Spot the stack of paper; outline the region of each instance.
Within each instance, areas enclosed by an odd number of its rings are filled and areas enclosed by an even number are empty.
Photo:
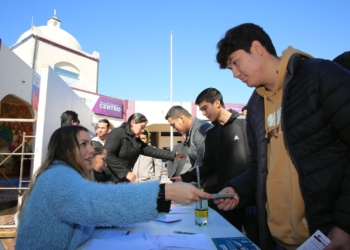
[[[212,250],[213,248],[210,242],[205,234],[186,235],[180,234],[164,234],[153,236],[152,237],[146,232],[139,232],[128,235],[106,238],[106,234],[103,234],[100,236],[105,235],[101,238],[97,239],[93,239],[91,242],[90,247],[84,248],[84,250],[98,250],[102,249],[107,250],[123,249],[134,250],[166,250],[170,249],[189,250]]]
[[[158,250],[174,249],[175,248],[181,250],[190,250],[188,249],[197,250],[212,250],[213,248],[210,242],[205,234],[183,235],[185,234],[161,234],[163,235],[158,235],[151,237],[154,239],[155,245],[155,249]]]
[[[128,235],[109,238],[105,238],[95,239],[91,241],[91,244],[89,248],[84,248],[87,250],[93,250],[102,249],[107,250],[124,249],[137,250],[135,249],[153,250],[154,248],[154,242],[151,238],[147,232],[138,232],[140,233],[136,233]]]

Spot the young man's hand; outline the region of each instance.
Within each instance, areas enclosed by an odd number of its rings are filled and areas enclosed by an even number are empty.
[[[230,198],[226,198],[214,199],[214,203],[217,204],[218,208],[225,211],[234,209],[239,203],[239,196],[237,195],[234,197]],[[229,193],[235,193],[235,190],[231,187],[227,187],[225,188],[218,193],[220,193],[224,194]]]
[[[175,182],[183,182],[181,176],[177,176],[176,177],[172,177],[169,179]]]
[[[328,237],[331,241],[331,242],[328,246],[323,249],[325,250],[331,250],[335,249],[344,250],[350,250],[350,235],[341,229],[337,227],[333,227],[331,231],[329,232]]]

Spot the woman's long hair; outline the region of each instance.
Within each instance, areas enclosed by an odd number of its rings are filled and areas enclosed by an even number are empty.
[[[65,164],[75,170],[83,177],[90,180],[94,180],[93,179],[92,171],[87,169],[84,159],[80,152],[79,143],[77,137],[80,131],[84,131],[88,132],[87,128],[80,126],[65,126],[56,130],[52,135],[49,142],[47,150],[47,154],[45,159],[42,164],[33,177],[28,190],[24,194],[22,199],[22,203],[20,209],[22,211],[24,203],[31,192],[35,184],[35,182],[40,176],[43,173],[52,165],[54,160],[61,161],[57,164]]]
[[[135,113],[129,117],[128,121],[121,124],[120,127],[120,128],[124,128],[128,134],[129,133],[132,136],[134,136],[134,134],[131,128],[131,123],[133,119],[137,125],[137,123],[148,122],[147,118],[142,114],[140,113]]]

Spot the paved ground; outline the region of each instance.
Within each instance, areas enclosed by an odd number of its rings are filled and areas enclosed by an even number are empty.
[[[0,225],[14,225],[14,222],[13,217],[17,210],[17,195],[16,191],[10,190],[1,190],[0,193]],[[16,233],[16,229],[1,229],[0,227],[0,240],[6,249],[10,250],[14,250],[15,241]]]

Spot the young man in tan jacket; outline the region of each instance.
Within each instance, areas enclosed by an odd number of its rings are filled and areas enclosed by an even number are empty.
[[[254,24],[246,23],[228,30],[224,38],[219,41],[218,46],[217,60],[221,68],[230,68],[234,77],[239,79],[248,86],[256,89],[248,102],[247,132],[250,155],[249,168],[244,174],[233,179],[221,192],[226,193],[238,192],[236,198],[215,200],[219,208],[226,210],[244,206],[256,190],[259,223],[261,234],[261,249],[296,249],[318,229],[330,238],[331,244],[324,249],[349,249],[350,241],[350,118],[350,72],[336,64],[327,60],[314,59],[309,55],[290,47],[282,53],[282,57],[278,57],[270,38],[262,28]]]

